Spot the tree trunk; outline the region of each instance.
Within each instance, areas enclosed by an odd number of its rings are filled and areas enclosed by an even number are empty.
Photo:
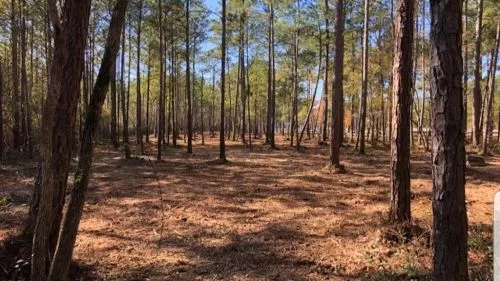
[[[432,125],[433,221],[434,267],[433,281],[468,280],[467,249],[467,217],[465,201],[465,153],[463,124],[464,112],[463,108],[462,67],[461,41],[462,27],[461,16],[462,8],[460,0],[447,1],[443,0],[430,1],[431,9],[431,78],[432,116],[433,120]]]
[[[137,32],[137,60],[136,83],[137,83],[136,87],[137,91],[136,96],[136,142],[140,147],[141,154],[144,154],[143,134],[142,125],[142,108],[141,85],[141,70],[140,65],[141,65],[140,61],[141,49],[141,36],[142,14],[143,0],[139,0],[139,14]]]
[[[332,110],[331,132],[330,151],[330,163],[333,167],[340,168],[340,152],[342,128],[342,115],[341,107],[342,105],[341,101],[343,98],[343,73],[344,39],[344,0],[337,0],[336,11],[335,36],[334,69],[333,89]]]
[[[18,58],[18,20],[16,0],[11,0],[11,57],[12,85],[12,101],[13,109],[12,107],[14,123],[12,127],[13,141],[13,148],[18,151],[20,151],[22,142],[21,138],[20,125],[21,120],[20,111],[19,89]]]
[[[480,68],[481,64],[481,52],[482,30],[483,1],[484,0],[478,0],[477,9],[476,34],[475,42],[474,65],[474,77],[473,100],[473,108],[474,112],[473,117],[474,122],[473,125],[473,129],[474,133],[473,138],[473,145],[477,147],[480,143],[481,133],[480,126],[481,106],[482,108],[481,89],[480,85],[481,79],[481,72]]]
[[[357,123],[353,115],[355,106],[354,108],[355,99],[356,95],[353,94],[351,97],[351,137],[350,142],[353,143],[354,143],[354,130],[358,131],[357,124]]]
[[[267,84],[267,99],[266,122],[266,138],[265,143],[270,145],[271,141],[271,137],[272,115],[271,116],[272,108],[272,52],[272,32],[271,28],[272,24],[272,17],[271,8],[272,4],[271,1],[268,5],[269,9],[268,22],[268,61]]]
[[[366,116],[367,106],[368,84],[368,52],[369,44],[368,46],[369,26],[369,0],[364,0],[364,20],[363,43],[363,57],[362,80],[362,91],[360,101],[360,129],[358,133],[359,139],[359,150],[360,154],[365,154],[365,138]]]
[[[146,143],[149,143],[150,127],[150,94],[151,66],[151,47],[152,46],[148,45],[148,61],[147,68],[148,66],[147,75],[147,86],[146,107],[146,128],[145,132],[146,136]]]
[[[25,0],[20,1],[21,19],[21,100],[22,124],[24,140],[25,149],[28,153],[28,157],[31,159],[33,155],[33,150],[31,132],[31,115],[29,105],[29,100],[27,70],[26,64],[27,56],[26,16],[26,5]]]
[[[200,105],[200,115],[201,131],[202,145],[206,144],[205,143],[204,130],[205,132],[204,123],[204,109],[203,105],[204,103],[203,99],[205,83],[204,77],[204,73],[202,72],[201,90]]]
[[[481,137],[483,133],[484,122],[486,107],[487,107],[488,93],[489,92],[488,88],[490,79],[492,72],[492,67],[491,63],[488,67],[487,73],[485,81],[486,81],[486,84],[484,88],[484,94],[482,94],[481,108],[479,126],[479,130],[481,133]],[[493,51],[491,51],[491,52],[487,52],[488,55],[489,53],[490,61],[492,61],[494,56]],[[480,146],[482,142],[478,145]]]
[[[247,96],[246,89],[246,77],[245,73],[246,69],[245,62],[245,33],[244,29],[245,23],[245,15],[243,12],[240,16],[239,37],[240,35],[239,41],[240,39],[239,45],[240,51],[239,49],[240,71],[240,75],[241,101],[241,138],[243,143],[246,144],[246,100]],[[240,1],[244,6],[244,0]]]
[[[163,78],[164,80],[163,72],[164,62],[163,55],[164,51],[163,46],[163,28],[162,19],[163,15],[162,6],[162,0],[158,0],[158,6],[159,28],[160,37],[159,41],[160,69],[160,87],[158,103],[158,120],[157,125],[158,123],[157,152],[157,161],[162,161],[162,151],[163,131],[164,125],[163,127],[164,113],[164,97]],[[174,134],[174,145],[175,143],[175,132]]]
[[[120,75],[120,87],[122,119],[123,125],[122,135],[122,139],[124,146],[125,159],[129,159],[130,157],[129,141],[128,132],[128,117],[127,102],[125,84],[124,76],[125,70],[125,40],[126,42],[125,33],[125,26],[122,31],[122,38],[121,61],[120,68],[121,66]]]
[[[318,89],[319,81],[321,76],[322,64],[322,53],[323,45],[321,35],[319,37],[319,57],[318,72],[314,91],[311,102],[309,107],[304,126],[303,126],[299,136],[298,137],[298,146],[300,146],[304,133],[304,132],[308,127],[310,122],[309,122],[314,107],[316,96]],[[309,140],[310,138],[310,131],[308,131]],[[327,83],[325,82],[324,84],[326,88]],[[320,28],[318,28],[319,33],[320,32]]]
[[[211,114],[211,118],[212,122],[210,130],[211,130],[211,134],[212,138],[215,137],[215,96],[215,82],[216,72],[215,65],[213,66],[212,87],[212,99]]]
[[[500,142],[500,102],[499,104],[498,112],[497,133],[497,142]]]
[[[220,149],[219,159],[222,161],[226,161],[225,148],[225,131],[224,133],[225,125],[225,79],[226,57],[226,0],[222,0],[222,26],[221,59],[221,89],[220,112],[220,145],[219,151]]]
[[[266,127],[266,143],[269,143],[272,149],[276,148],[275,147],[275,83],[275,73],[274,50],[274,9],[273,4],[271,1],[269,4],[269,16],[268,39],[268,97]]]
[[[186,0],[186,25],[185,29],[186,51],[186,85],[187,107],[187,153],[192,154],[193,121],[192,118],[191,84],[190,79],[191,79],[190,68],[190,46],[189,27],[190,23],[189,14],[190,14],[189,9],[189,5],[190,0]]]
[[[492,52],[492,58],[490,63],[491,73],[490,79],[488,81],[488,91],[486,94],[488,98],[486,105],[486,113],[485,115],[486,121],[484,124],[483,136],[481,150],[482,155],[488,155],[488,142],[489,138],[490,124],[492,121],[492,110],[493,102],[495,91],[495,86],[496,68],[498,57],[498,52],[500,40],[500,23],[497,23],[496,37],[496,41],[494,49]]]
[[[251,95],[250,97],[251,92],[250,83],[249,71],[250,67],[249,52],[249,38],[248,23],[245,23],[245,27],[246,31],[245,36],[246,56],[246,60],[247,70],[245,71],[246,79],[246,98],[247,102],[248,130],[249,148],[252,149],[252,135],[251,116],[251,112],[250,103]]]
[[[114,148],[118,148],[119,144],[118,140],[117,123],[117,91],[116,86],[117,88],[116,77],[116,62],[112,65],[111,80],[111,141],[113,145]]]
[[[62,7],[57,8],[54,0],[49,2],[49,12],[54,30],[54,54],[51,67],[49,89],[43,115],[42,133],[43,137],[42,152],[42,185],[39,209],[33,239],[31,276],[33,281],[42,281],[46,280],[48,257],[53,256],[56,240],[59,230],[62,213],[73,144],[76,114],[80,91],[80,85],[84,61],[84,53],[90,13],[91,0],[66,0]]]
[[[166,121],[167,125],[166,126],[166,141],[167,141],[166,145],[170,147],[170,138],[172,130],[172,96],[173,98],[172,92],[173,86],[172,71],[170,67],[170,79],[167,79],[167,72],[168,74],[169,68],[168,63],[165,63],[164,68],[164,92],[165,98],[164,103],[166,103],[166,111],[167,109],[166,116],[167,114]],[[171,52],[166,51],[167,48],[165,48],[165,58],[169,57],[170,60],[172,57]],[[169,88],[170,94],[167,93],[167,92],[167,80],[169,81],[168,90]],[[167,44],[167,41],[165,37],[165,44]]]
[[[271,54],[272,64],[271,66],[272,70],[272,85],[271,108],[271,148],[276,148],[275,140],[276,120],[276,79],[275,56],[275,42],[274,11],[274,5],[271,3],[271,32]]]
[[[325,52],[325,71],[323,87],[324,87],[323,100],[324,107],[323,111],[322,130],[321,139],[323,142],[327,142],[327,137],[328,115],[328,109],[329,87],[329,80],[330,72],[329,74],[330,66],[330,39],[329,22],[330,12],[329,7],[328,0],[325,0],[325,31],[326,35]]]
[[[416,17],[415,15],[415,21],[414,25],[415,25],[416,32],[412,32],[414,35],[413,42],[414,46],[414,50],[412,60],[413,64],[412,81],[413,88],[412,89],[412,100],[410,110],[410,143],[411,147],[415,147],[414,130],[414,124],[413,120],[414,112],[415,110],[417,114],[417,120],[419,115],[418,108],[418,100],[416,84],[419,52],[418,51],[419,43],[418,45],[419,40],[418,36],[419,30],[419,21],[418,12]],[[418,11],[418,6],[418,0],[415,4],[415,10]],[[415,103],[417,103],[416,107]],[[414,111],[414,107],[416,108]]]
[[[398,223],[410,221],[411,217],[410,201],[411,197],[410,186],[410,136],[411,110],[413,87],[412,66],[414,22],[414,0],[398,0],[396,9],[395,22],[395,39],[393,69],[393,87],[392,130],[393,132],[391,142],[391,198],[389,216],[391,222]]]
[[[115,64],[120,41],[120,32],[123,26],[128,0],[118,0],[114,10],[109,29],[103,58],[98,76],[93,91],[85,120],[85,124],[83,138],[77,170],[75,174],[75,182],[70,197],[67,210],[63,219],[56,249],[52,263],[48,280],[65,280],[72,255],[80,220],[83,212],[83,208],[89,180],[93,154],[93,138],[96,131],[111,78],[113,69],[113,64]]]
[[[294,26],[293,41],[294,39],[293,48],[293,95],[291,121],[291,146],[294,147],[294,135],[296,138],[296,146],[297,150],[299,149],[298,120],[298,101],[299,89],[298,66],[298,60],[299,40],[298,27],[297,23],[299,14],[299,0],[297,0],[297,4],[296,9],[294,20]]]
[[[162,120],[163,128],[163,138],[162,142],[164,147],[170,145],[170,116],[171,118],[169,107],[170,103],[169,102],[167,91],[167,80],[168,66],[166,61],[168,56],[167,45],[167,37],[164,31],[163,42],[163,52],[164,50],[163,56],[164,60],[163,65],[163,82],[162,86],[163,90],[163,105],[162,105],[164,113],[163,114],[163,122]],[[166,10],[167,14],[170,11]]]
[[[177,146],[178,130],[177,116],[178,108],[178,99],[176,83],[177,79],[175,68],[176,68],[176,54],[174,51],[173,36],[171,32],[171,53],[172,57],[171,64],[171,104],[172,126],[172,142],[173,146]]]
[[[230,70],[231,68],[229,59],[228,58],[226,64],[227,68],[227,72],[228,80],[227,78],[228,85],[229,105],[229,117],[227,125],[226,138],[228,140],[230,140],[231,135],[231,131],[234,127],[234,119],[232,114],[233,110],[232,104],[231,85],[231,79]]]
[[[195,131],[199,128],[197,128],[198,124],[196,122],[196,118],[195,118],[197,113],[196,110],[196,57],[196,38],[193,38],[192,57],[193,55],[192,62],[192,71],[191,77],[192,75],[191,82],[192,80],[191,90],[192,88],[191,95],[191,103],[192,111],[191,109],[192,127],[192,134],[193,136],[191,140],[196,139],[196,135]]]
[[[464,66],[463,75],[463,83],[464,91],[463,89],[464,103],[464,109],[463,128],[467,140],[467,136],[468,122],[467,123],[468,116],[468,99],[467,101],[468,95],[468,52],[469,54],[468,45],[468,35],[467,31],[468,23],[467,25],[468,17],[468,12],[467,14],[468,7],[468,0],[464,0],[464,6],[463,11],[464,9],[463,17],[464,15],[463,26],[463,33],[462,37],[463,43],[463,62]]]
[[[126,103],[126,125],[127,129],[126,134],[126,140],[127,146],[126,144],[125,159],[131,158],[130,157],[130,153],[129,142],[130,144],[129,135],[130,113],[130,96],[131,76],[131,72],[132,50],[132,26],[131,23],[128,27],[128,46],[127,50],[128,54],[127,77]],[[131,21],[131,15],[129,15],[129,21]],[[89,93],[90,97],[91,93]],[[127,158],[127,154],[128,154],[128,158]],[[91,88],[90,86],[89,89]]]
[[[392,90],[389,95],[388,102],[389,100],[388,109],[388,120],[389,126],[388,139],[391,140],[392,138],[392,109],[393,105],[392,104]],[[395,36],[394,38],[395,33],[394,30],[395,26],[394,21],[394,0],[390,0],[390,11],[391,27],[390,32],[391,30],[391,36],[393,41],[395,41]],[[391,72],[390,83],[390,87],[388,88],[392,88],[393,84],[392,70]],[[390,66],[393,67],[393,65]],[[390,54],[393,55],[395,54]]]
[[[420,137],[426,151],[430,149],[429,148],[428,140],[423,130],[425,117],[426,94],[426,74],[427,70],[425,56],[426,58],[425,50],[426,49],[422,47],[422,105],[419,125],[419,129]],[[423,10],[422,19],[422,35],[424,39],[425,37],[426,32],[425,27],[426,7],[425,2],[422,5],[422,12]]]
[[[236,87],[235,105],[234,110],[234,115],[233,115],[235,120],[233,124],[233,133],[232,140],[235,141],[236,139],[238,126],[239,126],[238,122],[239,122],[238,118],[239,116],[238,111],[239,99],[239,95],[241,87],[239,86],[241,77],[240,75],[241,67],[241,60],[238,58],[237,70]]]
[[[380,56],[379,63],[380,66],[379,81],[381,89],[380,93],[381,105],[381,122],[382,140],[382,144],[385,145],[386,141],[386,131],[385,112],[385,108],[384,87],[385,89],[384,80],[383,64],[383,60],[382,56]],[[384,22],[382,16],[380,19],[380,28],[378,33],[377,44],[379,50],[382,50],[382,34],[381,36],[382,27],[384,26]]]
[[[3,120],[3,95],[4,91],[3,72],[3,63],[1,58],[0,61],[0,164],[3,159],[4,146],[4,139]]]

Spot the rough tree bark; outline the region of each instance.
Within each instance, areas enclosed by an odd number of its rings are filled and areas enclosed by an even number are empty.
[[[467,26],[468,16],[467,12],[468,8],[468,0],[464,0],[464,6],[463,11],[464,9],[463,18],[464,16],[463,25],[463,33],[462,37],[463,43],[463,58],[464,62],[463,79],[463,84],[464,90],[463,94],[464,98],[464,111],[463,126],[465,135],[467,136],[467,131],[468,123],[467,125],[468,113],[467,97],[468,93],[468,52],[469,54],[468,45],[468,39]]]
[[[433,281],[468,280],[467,249],[467,217],[465,201],[465,157],[464,134],[462,121],[464,117],[463,102],[462,74],[463,70],[462,61],[462,22],[461,18],[462,0],[431,0],[431,68],[432,128],[433,218],[434,266]]]
[[[55,253],[53,259],[48,280],[65,280],[72,255],[80,220],[82,215],[84,203],[89,181],[93,154],[93,138],[98,126],[99,121],[111,78],[119,47],[121,30],[123,27],[128,0],[118,0],[114,9],[109,28],[104,54],[99,72],[95,84],[86,115],[79,160],[77,170],[75,174],[75,180],[66,212],[63,219]]]
[[[398,0],[396,8],[394,38],[395,38],[393,68],[392,74],[393,80],[392,136],[391,141],[391,195],[389,217],[389,221],[398,223],[410,221],[411,217],[410,202],[411,197],[410,192],[410,134],[411,110],[413,86],[413,64],[412,60],[413,50],[414,16],[415,5],[414,0]]]
[[[44,109],[42,131],[43,138],[41,155],[42,159],[42,185],[39,209],[33,238],[31,274],[34,281],[44,281],[47,277],[47,256],[53,256],[61,219],[73,145],[76,113],[80,92],[80,83],[84,62],[84,52],[90,13],[91,0],[66,0],[60,10],[56,6],[56,1],[48,0],[49,12],[54,30],[54,53],[51,68],[49,88]]]
[[[4,88],[3,79],[3,65],[2,58],[0,58],[0,162],[1,162],[3,158],[4,144],[4,139],[3,120],[3,92]]]

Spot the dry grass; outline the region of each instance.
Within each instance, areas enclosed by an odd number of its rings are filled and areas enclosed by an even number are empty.
[[[107,147],[99,147],[84,216],[80,228],[74,257],[78,265],[71,276],[84,280],[364,280],[429,280],[432,258],[430,244],[431,208],[431,185],[430,156],[419,152],[412,159],[412,212],[415,222],[405,230],[391,228],[385,221],[388,204],[389,162],[387,149],[369,150],[366,156],[358,156],[349,146],[342,150],[342,160],[347,173],[331,173],[325,168],[328,158],[328,147],[306,142],[303,150],[297,151],[280,142],[279,150],[271,151],[258,140],[252,152],[237,143],[228,143],[228,163],[223,165],[214,161],[218,155],[216,139],[209,139],[206,146],[196,145],[192,156],[187,156],[182,148],[166,148],[163,162],[148,161],[148,157],[127,161],[121,159],[121,154]],[[471,273],[476,280],[491,280],[492,258],[492,201],[494,193],[500,188],[500,157],[491,157],[488,166],[469,170],[467,176],[467,202],[470,230],[470,255]],[[0,196],[7,198],[0,206],[0,239],[4,240],[18,231],[21,219],[26,212],[31,181],[28,175],[14,173],[20,166],[12,166],[1,171]]]

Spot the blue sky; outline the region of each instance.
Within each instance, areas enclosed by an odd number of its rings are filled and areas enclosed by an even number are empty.
[[[207,6],[209,9],[214,11],[220,9],[220,5],[219,0],[205,0],[205,2],[207,5]]]

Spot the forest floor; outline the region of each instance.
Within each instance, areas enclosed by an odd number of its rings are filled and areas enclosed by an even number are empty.
[[[341,159],[347,170],[344,174],[332,173],[327,168],[329,147],[307,142],[301,152],[289,147],[288,142],[280,141],[278,150],[271,150],[258,139],[251,151],[237,142],[227,142],[228,165],[221,165],[214,161],[218,155],[217,138],[212,138],[203,147],[196,141],[193,156],[186,155],[185,149],[166,148],[163,163],[154,161],[154,146],[148,147],[151,161],[146,157],[123,160],[121,152],[106,146],[97,147],[89,193],[78,235],[74,257],[77,265],[72,267],[72,280],[255,280],[428,280],[432,265],[432,250],[430,246],[430,231],[432,223],[431,196],[432,191],[430,154],[414,150],[411,163],[412,187],[412,214],[415,224],[405,232],[390,227],[386,220],[389,202],[389,148],[368,149],[367,154],[360,157],[349,144],[342,151]],[[467,206],[469,225],[469,255],[472,280],[492,280],[492,224],[493,196],[500,188],[500,156],[487,158],[488,166],[467,169]],[[35,162],[0,166],[0,242],[5,242],[19,231],[27,211]],[[9,264],[0,260],[0,270],[8,270]]]

